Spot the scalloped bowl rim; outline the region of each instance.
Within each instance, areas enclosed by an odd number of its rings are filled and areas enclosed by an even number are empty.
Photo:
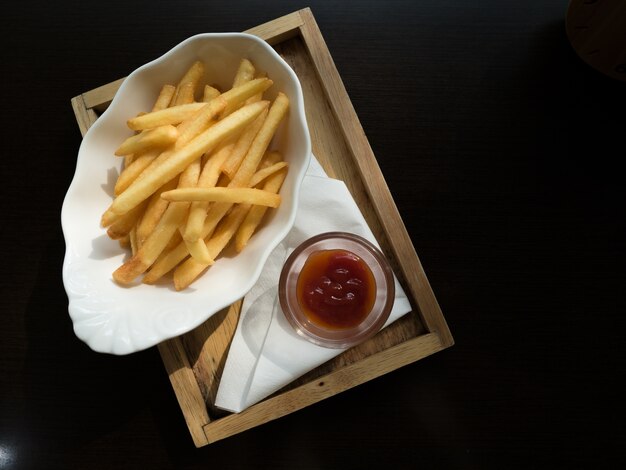
[[[72,320],[75,334],[94,351],[122,355],[146,349],[163,341],[183,334],[197,327],[213,315],[242,298],[259,279],[263,268],[270,254],[286,236],[292,228],[295,220],[300,188],[311,158],[311,142],[304,109],[304,100],[301,85],[295,73],[279,54],[261,38],[245,33],[204,33],[189,37],[159,57],[137,68],[124,80],[110,105],[100,118],[89,128],[82,141],[79,149],[75,172],[65,197],[61,213],[61,223],[66,245],[66,251],[63,264],[63,281],[69,302],[68,310]],[[297,144],[303,159],[297,168],[297,173],[293,174],[295,168],[290,164],[289,178],[291,178],[292,189],[290,210],[282,227],[275,228],[275,235],[258,254],[258,261],[251,272],[250,276],[243,280],[236,291],[224,296],[212,305],[204,307],[204,312],[200,312],[188,314],[183,326],[177,325],[160,332],[150,331],[148,336],[132,337],[132,326],[122,324],[130,338],[117,341],[110,336],[114,333],[101,326],[96,332],[92,323],[105,320],[106,312],[90,312],[91,316],[85,319],[85,308],[74,305],[81,299],[89,297],[89,293],[76,291],[90,289],[83,287],[74,290],[72,285],[77,274],[69,267],[78,260],[74,247],[76,241],[70,235],[70,225],[77,222],[69,219],[67,204],[78,197],[75,192],[83,165],[87,165],[85,153],[90,140],[102,127],[107,125],[110,117],[116,112],[118,107],[123,107],[123,99],[138,76],[174,58],[195,42],[207,40],[212,41],[221,39],[250,41],[270,55],[276,66],[286,73],[294,88],[295,96],[290,96],[290,114],[296,112],[295,123],[302,127],[301,132],[303,140]],[[181,294],[171,291],[174,300],[183,300]],[[128,288],[116,286],[123,291]],[[217,269],[217,263],[210,269]],[[254,63],[255,57],[249,57]],[[84,328],[81,322],[87,324]],[[89,279],[82,279],[88,283]]]

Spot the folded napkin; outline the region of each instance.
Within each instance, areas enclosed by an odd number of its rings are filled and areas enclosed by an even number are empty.
[[[260,279],[245,297],[238,325],[232,341],[219,387],[215,405],[220,408],[234,412],[239,412],[258,402],[310,370],[340,354],[344,349],[331,349],[317,346],[301,337],[294,331],[284,316],[278,300],[278,282],[282,266],[291,252],[304,241],[318,234],[331,231],[344,231],[359,235],[379,246],[344,183],[327,177],[314,156],[308,171],[303,181],[296,220],[293,228],[285,239],[272,253],[268,259]],[[386,326],[411,310],[409,301],[395,278],[395,302]]]

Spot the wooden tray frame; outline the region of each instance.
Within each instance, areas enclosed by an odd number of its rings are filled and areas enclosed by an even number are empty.
[[[213,407],[219,379],[238,318],[241,301],[217,314],[195,330],[184,335],[161,343],[158,347],[172,385],[195,445],[200,447],[286,415],[444,349],[453,345],[454,341],[350,100],[310,9],[306,8],[248,30],[274,46],[296,71],[303,86],[308,119],[314,153],[329,175],[344,180],[391,263],[413,306],[413,311],[391,325],[370,340],[329,361],[268,398],[238,414],[229,414]],[[74,97],[71,101],[80,130],[83,135],[110,103],[123,78]]]

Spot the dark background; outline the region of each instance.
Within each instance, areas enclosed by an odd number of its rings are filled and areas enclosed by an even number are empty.
[[[626,83],[609,79],[584,64],[571,49],[565,33],[566,0],[532,2],[495,0],[210,2],[185,0],[177,2],[120,1],[14,2],[2,12],[1,108],[0,347],[0,468],[431,468],[609,468],[625,464],[624,365],[624,179],[620,169],[624,154]],[[452,348],[274,422],[198,450],[193,445],[156,348],[124,357],[96,354],[74,337],[61,278],[64,243],[60,225],[61,204],[73,174],[81,137],[69,102],[73,96],[122,77],[195,33],[243,30],[307,6],[311,6],[457,343]]]

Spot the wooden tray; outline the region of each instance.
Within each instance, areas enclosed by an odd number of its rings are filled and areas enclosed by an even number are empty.
[[[231,340],[238,321],[241,301],[215,315],[196,329],[182,336],[159,344],[159,350],[195,445],[199,447],[235,434],[288,414],[451,346],[453,339],[419,260],[330,54],[310,9],[303,9],[246,31],[261,37],[274,47],[296,72],[302,84],[314,153],[328,174],[345,182],[359,206],[410,299],[413,310],[368,341],[347,351],[310,372],[268,398],[238,414],[231,414],[215,408],[213,404]],[[73,98],[72,103],[80,129],[83,135],[110,103],[123,78]]]

